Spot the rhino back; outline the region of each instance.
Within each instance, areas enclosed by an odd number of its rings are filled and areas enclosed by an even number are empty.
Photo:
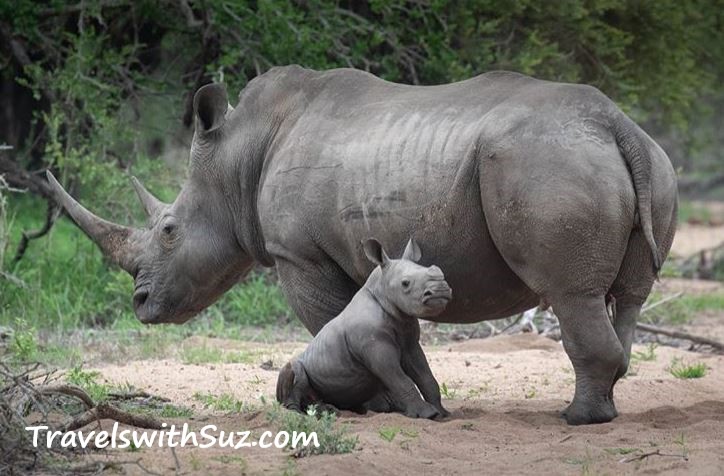
[[[492,73],[451,85],[420,87],[392,84],[363,72],[345,69],[314,74],[304,70],[306,81],[293,87],[305,89],[299,111],[278,136],[265,165],[259,202],[260,218],[270,254],[292,259],[302,257],[310,261],[330,257],[361,287],[372,267],[361,251],[360,240],[375,235],[394,253],[401,252],[407,239],[413,235],[424,250],[422,265],[437,264],[444,270],[457,297],[436,320],[469,322],[502,317],[537,304],[536,298],[506,264],[490,238],[480,199],[477,160],[485,127],[497,122],[495,110],[517,92],[540,82],[514,73]],[[287,94],[301,97],[295,89]]]

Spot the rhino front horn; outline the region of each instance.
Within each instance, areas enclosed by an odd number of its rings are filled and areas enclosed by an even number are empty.
[[[54,195],[56,201],[65,208],[67,212],[74,221],[99,247],[110,260],[133,275],[134,269],[130,240],[135,230],[131,228],[115,224],[98,217],[86,209],[70,196],[58,182],[50,171],[47,171],[47,178]]]
[[[146,213],[149,218],[156,216],[167,205],[159,200],[149,192],[135,176],[131,176],[131,182],[143,206]]]

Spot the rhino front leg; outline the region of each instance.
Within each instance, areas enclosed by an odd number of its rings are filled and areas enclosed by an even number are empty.
[[[277,268],[280,284],[289,304],[303,324],[313,335],[317,334],[325,324],[338,315],[345,308],[359,288],[344,272],[337,264],[330,260],[293,262],[288,260],[277,259]]]
[[[608,422],[618,415],[611,394],[611,388],[624,363],[624,349],[609,320],[603,296],[593,297],[577,297],[567,296],[553,301],[553,308],[560,322],[564,347],[572,363],[576,378],[575,396],[564,414],[568,423],[573,425]]]
[[[451,415],[442,405],[439,385],[432,372],[423,350],[418,341],[402,354],[402,363],[403,369],[412,379],[419,389],[424,399],[435,406],[443,418]]]

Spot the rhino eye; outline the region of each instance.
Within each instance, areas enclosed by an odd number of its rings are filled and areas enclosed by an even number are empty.
[[[166,236],[172,235],[176,228],[175,225],[171,224],[167,224],[163,226],[162,231]]]
[[[408,288],[410,285],[410,280],[408,279],[403,279],[401,283],[403,287],[404,288]]]

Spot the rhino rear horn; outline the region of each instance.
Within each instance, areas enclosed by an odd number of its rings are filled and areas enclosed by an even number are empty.
[[[131,180],[132,184],[141,202],[148,218],[152,218],[159,214],[162,209],[167,206],[167,205],[151,194],[135,176],[131,176]]]
[[[134,229],[110,222],[98,217],[89,211],[72,198],[58,182],[50,171],[47,171],[47,178],[56,201],[65,208],[68,214],[87,236],[93,240],[110,260],[131,274],[135,272],[130,242]]]

